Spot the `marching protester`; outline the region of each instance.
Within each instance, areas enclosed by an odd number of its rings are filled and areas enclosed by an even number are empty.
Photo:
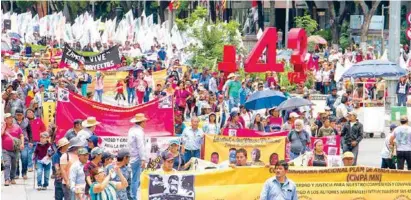
[[[80,138],[86,145],[87,141],[85,141],[93,135],[95,135],[95,130],[97,125],[101,124],[99,123],[101,122],[97,121],[95,117],[87,117],[87,119],[82,121],[81,126],[82,127],[81,131],[78,132],[77,137]]]
[[[49,184],[49,180],[51,167],[51,151],[50,153],[49,149],[51,146],[49,135],[47,132],[42,132],[40,138],[40,142],[36,145],[33,156],[33,160],[35,160],[37,177],[37,186],[38,186],[37,190],[46,190]],[[44,182],[41,181],[44,179]]]
[[[131,181],[132,174],[131,173],[131,169],[129,165],[130,155],[130,153],[128,149],[122,148],[124,149],[120,149],[117,153],[116,159],[116,163],[111,164],[108,168],[107,174],[109,174],[112,169],[116,166],[118,166],[119,167],[122,174],[127,181],[128,185],[126,188],[119,190],[116,191],[117,199],[132,199],[130,191]],[[121,182],[121,177],[117,175],[115,175],[115,176],[111,178],[111,181]]]
[[[343,161],[343,165],[346,167],[352,166],[356,166],[354,164],[355,160],[355,157],[353,153],[349,151],[345,151],[347,152],[344,152],[342,160]]]
[[[137,199],[137,190],[140,184],[140,175],[141,171],[145,168],[146,163],[146,157],[144,148],[144,130],[146,123],[147,119],[143,113],[137,113],[134,118],[129,121],[135,125],[129,129],[128,136],[128,147],[130,150],[130,164],[132,172],[132,179],[130,191],[132,199]]]
[[[164,152],[162,155],[163,164],[162,164],[160,169],[156,170],[167,174],[172,173],[177,171],[178,170],[173,167],[175,162],[175,158],[174,155],[170,152]]]
[[[75,137],[70,140],[70,146],[67,151],[67,152],[61,155],[59,165],[59,173],[61,173],[62,179],[62,190],[64,195],[64,199],[71,199],[72,195],[70,188],[70,169],[73,164],[74,163],[79,160],[79,158],[77,152],[78,149],[83,147],[84,146],[82,141],[79,137]]]
[[[66,153],[68,149],[70,144],[69,140],[66,140],[68,139],[64,137],[58,141],[57,144],[57,151],[53,154],[52,159],[52,164],[54,167],[56,172],[55,175],[54,180],[55,190],[54,197],[55,195],[55,200],[61,200],[65,197],[63,189],[63,177],[62,170],[60,163],[61,156]],[[74,140],[70,140],[73,141],[74,143]]]
[[[116,191],[120,191],[125,189],[128,185],[128,183],[126,179],[123,175],[119,166],[115,166],[113,170],[111,170],[109,174],[105,175],[104,170],[101,168],[97,168],[93,170],[91,174],[93,182],[90,187],[90,199],[92,200],[105,199],[113,199],[117,198],[117,196]],[[115,174],[117,176],[119,176],[121,181],[119,182],[114,181],[110,181],[111,177]]]
[[[65,135],[65,137],[69,140],[77,136],[79,132],[83,129],[82,125],[82,121],[81,119],[78,119],[74,120],[73,124],[73,128],[68,130]]]
[[[318,139],[314,141],[313,146],[314,146],[313,155],[309,158],[308,165],[308,166],[325,167],[327,166],[327,156],[325,152],[324,151],[323,145],[324,145],[322,140],[320,139]]]
[[[21,164],[21,174],[24,180],[27,180],[28,163],[31,158],[30,152],[32,152],[33,145],[32,140],[32,128],[31,128],[29,120],[24,116],[23,110],[19,109],[18,108],[15,112],[15,116],[14,123],[20,126],[21,130],[23,131],[24,139],[24,148],[20,153],[22,166]],[[20,165],[18,161],[17,164],[16,178],[18,178],[20,174]]]
[[[382,149],[381,154],[382,159],[381,168],[397,169],[395,163],[393,159],[394,150],[395,142],[391,143],[390,141],[393,134],[393,132],[397,126],[396,124],[391,124],[390,127],[390,131],[386,136]]]
[[[290,158],[293,159],[304,153],[308,150],[308,147],[307,147],[310,143],[310,136],[303,128],[304,124],[302,120],[298,119],[294,122],[295,129],[291,130],[288,134],[287,139],[291,144],[290,154]]]
[[[405,162],[407,163],[408,169],[409,170],[411,170],[411,126],[408,125],[408,118],[407,116],[403,116],[400,120],[401,125],[395,128],[392,135],[390,139],[390,145],[393,145],[395,139],[395,144],[396,148],[398,163],[398,169],[403,171]]]
[[[182,140],[182,150],[184,153],[184,161],[187,162],[193,157],[199,158],[200,156],[200,150],[204,133],[203,132],[198,126],[199,126],[199,119],[196,117],[192,117],[191,120],[191,127],[187,127],[183,132],[181,136]]]
[[[296,200],[298,200],[297,188],[295,183],[291,180],[286,177],[289,168],[288,163],[283,160],[280,160],[275,166],[275,170],[276,176],[269,179],[265,182],[262,190],[260,194],[260,200],[285,199]]]
[[[90,155],[91,160],[89,161],[85,164],[83,169],[86,182],[85,185],[85,193],[88,197],[89,193],[89,190],[90,186],[92,183],[92,171],[98,168],[102,168],[103,166],[101,160],[102,162],[102,159],[103,149],[99,147],[96,147],[91,150]]]
[[[85,199],[85,195],[86,181],[85,174],[83,169],[88,160],[89,154],[89,152],[84,148],[79,148],[77,151],[78,159],[70,168],[69,176],[70,184],[70,188],[72,196],[72,199],[78,200],[82,200]]]
[[[363,125],[358,121],[357,117],[357,113],[353,112],[349,112],[348,115],[349,121],[344,125],[342,129],[341,136],[343,140],[342,147],[344,153],[348,151],[352,152],[355,156],[354,161],[354,167],[357,163],[359,146],[359,144],[363,138]]]

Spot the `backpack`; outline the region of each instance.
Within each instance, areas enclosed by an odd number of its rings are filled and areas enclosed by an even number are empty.
[[[87,77],[87,83],[90,84],[92,83],[92,76],[90,74],[86,73]]]

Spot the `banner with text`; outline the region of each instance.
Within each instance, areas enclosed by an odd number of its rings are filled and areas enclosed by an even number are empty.
[[[244,148],[247,152],[247,159],[253,163],[266,164],[270,164],[274,165],[278,160],[284,160],[285,156],[285,149],[286,137],[237,137],[223,136],[211,134],[205,134],[204,155],[204,160],[211,161],[215,163],[220,163],[224,161],[229,160],[231,152],[239,149]],[[218,161],[214,160],[217,158],[212,158],[212,154],[218,154]]]
[[[101,122],[96,128],[95,133],[99,136],[106,136],[107,140],[113,142],[117,142],[116,137],[126,137],[130,128],[135,125],[129,121],[138,113],[143,113],[148,119],[144,131],[147,136],[173,136],[173,112],[172,108],[159,108],[159,103],[158,99],[149,102],[138,106],[126,108],[113,106],[96,102],[86,99],[79,95],[63,90],[59,92],[58,97],[56,122],[57,126],[57,139],[62,138],[68,129],[72,128],[72,124],[75,119],[80,119],[85,120],[87,117],[92,116],[96,117],[97,121]]]
[[[118,46],[115,46],[107,50],[106,50],[99,54],[94,56],[84,56],[79,54],[74,50],[67,44],[65,44],[63,54],[60,63],[59,67],[61,68],[66,67],[70,67],[76,69],[80,69],[80,63],[83,64],[86,70],[107,70],[117,68],[121,65],[121,60],[120,58]]]
[[[43,122],[45,125],[46,128],[47,126],[48,128],[49,124],[54,123],[56,108],[56,102],[44,102],[42,103],[43,109]]]
[[[404,171],[383,169],[367,167],[351,167],[347,168],[290,168],[286,176],[295,183],[297,187],[298,200],[328,200],[332,199],[345,200],[373,200],[377,199],[390,200],[404,200],[411,199],[411,171]],[[222,170],[209,170],[198,172],[179,172],[174,174],[152,173],[143,173],[141,177],[141,192],[143,200],[152,199],[186,199],[207,200],[249,200],[260,199],[261,192],[265,182],[270,178],[275,177],[275,172],[274,168],[257,167],[241,167],[233,169],[230,168]],[[248,191],[242,192],[239,196],[239,191]]]
[[[146,155],[148,155],[148,161],[147,168],[145,169],[149,170],[154,171],[160,168],[163,161],[161,157],[161,153],[167,150],[168,150],[171,139],[172,140],[180,139],[177,137],[150,137],[145,139],[145,143]]]
[[[317,140],[322,140],[323,144],[323,148],[324,152],[328,155],[340,155],[341,137],[342,136],[336,135],[334,136],[316,137],[311,137],[310,148],[310,149],[314,149],[314,142]]]

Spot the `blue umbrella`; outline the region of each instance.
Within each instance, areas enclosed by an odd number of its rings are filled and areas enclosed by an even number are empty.
[[[15,32],[10,32],[9,35],[9,37],[14,38],[21,39],[22,38],[21,35]]]
[[[396,64],[388,61],[378,60],[367,60],[355,64],[350,68],[347,70],[342,74],[342,78],[360,78],[362,77],[367,78],[390,77],[398,77],[403,76],[407,74],[407,71]]]
[[[245,108],[252,110],[257,110],[267,108],[271,108],[275,106],[277,106],[281,103],[286,100],[286,97],[281,92],[270,90],[264,90],[262,91],[258,91],[252,94],[247,100],[245,104]]]
[[[312,102],[306,99],[295,97],[296,98],[291,98],[281,103],[276,109],[277,110],[292,110],[303,106],[307,106],[314,105]]]

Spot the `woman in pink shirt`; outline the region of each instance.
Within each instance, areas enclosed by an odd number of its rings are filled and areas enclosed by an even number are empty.
[[[96,77],[95,90],[96,100],[101,103],[102,103],[102,98],[104,86],[104,75],[99,71],[96,72]]]
[[[143,101],[147,86],[148,86],[147,82],[143,79],[143,74],[139,72],[138,77],[134,82],[135,87],[136,91],[137,98],[138,104],[142,104],[143,102]]]

